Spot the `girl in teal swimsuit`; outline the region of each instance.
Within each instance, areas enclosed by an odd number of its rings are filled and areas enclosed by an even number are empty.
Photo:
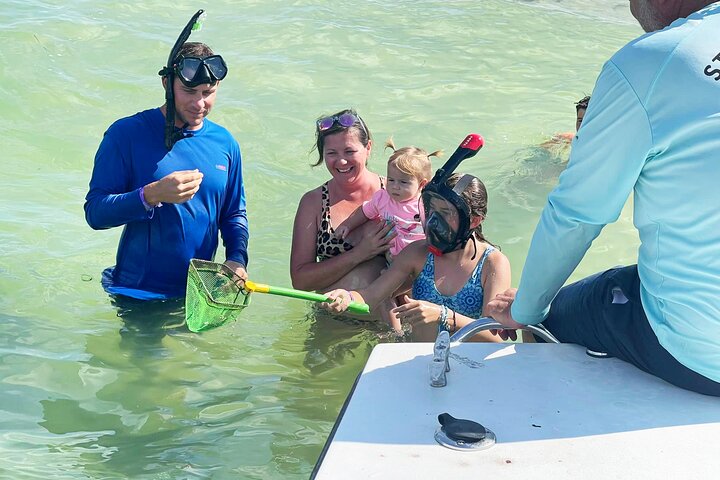
[[[511,278],[510,264],[507,257],[485,239],[482,232],[482,224],[487,214],[487,192],[482,182],[474,176],[454,174],[444,182],[446,191],[456,191],[455,205],[463,202],[462,208],[454,208],[452,202],[447,202],[439,195],[423,195],[425,219],[423,223],[428,239],[411,244],[400,252],[386,272],[366,288],[355,291],[339,289],[326,293],[333,301],[325,305],[330,311],[343,312],[351,300],[369,303],[372,309],[391,296],[409,278],[413,279],[412,298],[406,297],[406,303],[393,309],[401,321],[411,325],[413,340],[432,341],[440,328],[453,332],[483,315],[490,300],[510,286]],[[484,341],[500,341],[499,337],[489,332],[479,334]]]

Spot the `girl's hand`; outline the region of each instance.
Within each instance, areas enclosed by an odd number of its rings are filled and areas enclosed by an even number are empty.
[[[323,309],[337,313],[341,313],[347,310],[352,298],[351,294],[347,290],[341,289],[336,289],[324,294],[328,297],[329,302],[324,302],[320,304]]]
[[[430,302],[411,299],[408,295],[404,295],[403,300],[405,303],[391,310],[399,319],[403,323],[409,323],[413,325],[420,324],[431,324],[439,321],[442,311],[442,306]]]

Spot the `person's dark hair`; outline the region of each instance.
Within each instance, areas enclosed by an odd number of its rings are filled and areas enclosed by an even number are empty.
[[[316,142],[313,149],[317,149],[319,157],[318,161],[311,165],[314,167],[320,165],[323,161],[323,153],[325,138],[330,135],[340,132],[354,130],[362,144],[366,148],[372,138],[369,130],[364,122],[354,109],[346,109],[331,115],[318,117],[318,120],[330,116],[338,117],[344,114],[353,114],[358,120],[349,127],[345,127],[336,122],[328,129],[321,131],[317,128],[316,122]]]
[[[587,110],[589,102],[591,97],[588,95],[579,100],[579,101],[575,102],[576,110],[577,111],[581,109],[583,109]]]
[[[487,214],[488,194],[485,186],[481,180],[473,176],[472,180],[461,194],[462,197],[470,208],[471,216],[486,218]],[[482,230],[482,222],[476,228],[472,230],[477,239],[499,248],[484,237]],[[450,176],[446,182],[447,187],[453,188],[464,174],[459,173],[455,173]]]
[[[181,57],[192,57],[205,58],[214,55],[213,50],[207,45],[203,43],[199,42],[185,42],[181,47],[178,52],[178,54],[174,61]]]

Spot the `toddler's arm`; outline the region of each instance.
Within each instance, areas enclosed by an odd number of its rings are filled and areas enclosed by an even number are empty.
[[[352,214],[335,229],[335,236],[343,240],[345,239],[349,232],[353,230],[368,221],[368,219],[365,215],[362,207],[358,207]]]

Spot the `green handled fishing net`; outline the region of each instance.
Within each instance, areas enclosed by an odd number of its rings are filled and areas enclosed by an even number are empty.
[[[243,280],[224,264],[196,259],[192,259],[189,266],[185,307],[185,313],[186,323],[190,331],[197,332],[217,327],[235,319],[250,302],[249,296],[242,289]]]

